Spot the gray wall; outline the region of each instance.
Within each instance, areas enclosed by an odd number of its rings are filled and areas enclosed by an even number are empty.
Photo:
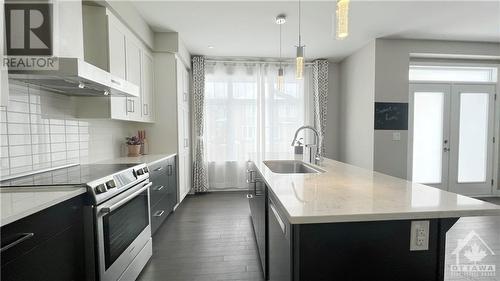
[[[375,67],[375,42],[372,42],[367,45],[342,61],[340,64],[340,79],[341,83],[340,94],[340,135],[340,147],[339,160],[351,164],[370,169],[373,169],[373,156],[374,132],[373,128],[374,120],[374,97]]]
[[[340,115],[339,111],[340,107],[339,105],[340,99],[340,67],[338,63],[333,62],[329,62],[328,92],[327,115],[327,125],[325,137],[324,141],[325,145],[325,157],[332,159],[339,160],[340,136],[340,128],[339,130],[340,122]]]
[[[408,102],[409,95],[408,74],[410,54],[448,54],[462,56],[500,56],[500,44],[496,43],[457,42],[445,41],[412,40],[376,39],[375,92],[375,101],[380,102]],[[373,169],[377,171],[402,178],[407,178],[407,159],[408,131],[401,131],[401,141],[392,141],[392,135],[393,131],[375,131],[374,136],[374,158]]]

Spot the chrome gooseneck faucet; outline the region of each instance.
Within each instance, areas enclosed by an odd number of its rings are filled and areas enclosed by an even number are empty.
[[[297,129],[293,140],[291,146],[294,146],[297,140],[298,134],[301,130],[308,129],[312,130],[314,132],[315,136],[315,143],[312,145],[306,145],[306,147],[309,147],[310,151],[310,157],[309,162],[314,164],[319,165],[322,159],[320,144],[322,143],[321,138],[321,137],[318,132],[314,127],[307,125],[306,126],[302,126]]]

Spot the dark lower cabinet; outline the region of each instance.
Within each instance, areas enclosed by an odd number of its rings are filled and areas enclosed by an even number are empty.
[[[459,218],[428,219],[430,223],[429,240],[429,251],[410,251],[411,220],[404,220],[302,224],[290,224],[273,194],[268,191],[268,270],[269,281],[329,281],[333,280],[354,281],[362,280],[379,281],[444,281],[444,268],[446,233]]]
[[[267,277],[267,242],[268,236],[267,227],[267,188],[259,172],[254,166],[254,164],[250,162],[249,164],[247,177],[248,189],[247,198],[248,198],[251,214],[251,219],[260,259],[262,269],[264,277]]]
[[[150,180],[152,183],[150,190],[151,225],[152,230],[152,234],[154,234],[172,211],[177,203],[177,189],[176,166],[176,157],[172,155],[172,157],[161,160],[149,165],[150,175]]]
[[[15,222],[9,224],[1,228],[1,246],[4,250],[0,253],[1,263],[1,281],[18,281],[35,280],[39,281],[74,280],[86,280],[85,259],[83,210],[84,194],[53,206]]]

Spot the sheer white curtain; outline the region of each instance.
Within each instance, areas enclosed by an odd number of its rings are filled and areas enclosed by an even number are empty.
[[[310,100],[309,90],[310,70],[306,70],[306,80],[295,80],[293,65],[284,65],[285,71],[285,86],[282,92],[278,91],[276,83],[278,65],[273,63],[239,62],[213,62],[207,61],[205,83],[205,98],[206,114],[205,123],[209,186],[211,190],[246,188],[246,161],[251,160],[277,158],[281,155],[290,155],[292,151],[291,143],[295,130],[302,125],[310,123],[311,112],[307,110]]]

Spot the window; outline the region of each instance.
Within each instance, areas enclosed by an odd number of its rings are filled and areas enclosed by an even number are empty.
[[[412,65],[409,69],[409,81],[437,81],[470,82],[497,82],[497,67],[469,67],[447,66],[432,66]]]
[[[245,187],[245,175],[240,173],[245,171],[246,161],[265,157],[277,153],[294,153],[290,144],[296,129],[306,123],[305,97],[304,80],[296,80],[294,76],[294,69],[292,65],[285,67],[285,89],[282,93],[277,90],[276,81],[278,65],[258,63],[214,63],[210,62],[207,66],[205,81],[205,109],[206,143],[207,159],[209,163],[209,184],[211,189]]]

